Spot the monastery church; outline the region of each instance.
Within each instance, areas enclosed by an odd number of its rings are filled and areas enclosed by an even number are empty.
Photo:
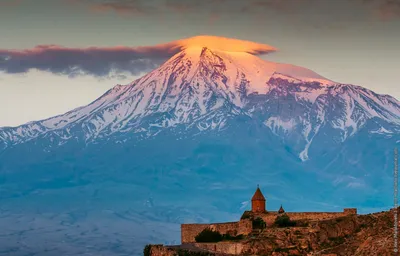
[[[244,212],[240,220],[236,222],[201,224],[181,224],[181,240],[182,244],[187,243],[195,243],[195,237],[202,231],[207,228],[210,228],[222,234],[229,234],[234,236],[241,235],[248,235],[254,230],[253,225],[253,219],[261,218],[266,224],[267,229],[273,225],[277,217],[285,214],[293,221],[299,221],[299,220],[311,222],[340,217],[350,215],[357,214],[357,209],[353,208],[346,208],[341,212],[285,212],[281,204],[279,211],[268,211],[266,207],[266,199],[258,185],[257,188],[251,200],[251,210]]]

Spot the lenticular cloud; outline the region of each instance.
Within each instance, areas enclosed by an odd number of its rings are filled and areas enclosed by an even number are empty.
[[[198,36],[190,38],[174,41],[169,43],[152,46],[132,47],[121,46],[113,47],[103,47],[71,48],[55,45],[40,45],[31,49],[15,50],[8,50],[0,49],[0,71],[8,73],[23,73],[33,69],[72,76],[86,74],[103,77],[107,76],[111,73],[129,73],[134,75],[138,75],[151,70],[159,66],[169,58],[182,50],[191,47],[206,47],[219,50],[235,52],[245,52],[257,55],[264,54],[276,51],[274,47],[264,44],[241,40],[212,36]]]
[[[184,48],[193,47],[191,46],[206,47],[212,49],[233,52],[246,52],[251,54],[258,55],[274,52],[278,49],[271,46],[250,41],[228,38],[213,36],[199,36],[172,42],[172,44],[176,44]]]

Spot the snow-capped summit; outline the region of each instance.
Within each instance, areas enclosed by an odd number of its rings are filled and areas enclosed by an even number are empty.
[[[266,61],[250,53],[237,51],[217,50],[195,45],[186,47],[181,51],[173,56],[158,68],[127,85],[117,85],[89,105],[75,109],[65,114],[41,121],[33,122],[14,128],[0,128],[0,139],[7,145],[18,144],[48,134],[53,134],[64,140],[77,137],[72,130],[81,130],[80,134],[87,143],[118,133],[141,134],[146,137],[155,135],[162,129],[180,126],[188,128],[197,127],[198,131],[221,129],[229,124],[229,119],[239,114],[251,117],[263,115],[264,120],[260,120],[277,135],[286,137],[296,133],[304,142],[299,150],[299,157],[304,160],[308,158],[307,151],[314,138],[321,129],[328,126],[341,131],[341,141],[354,134],[369,120],[377,118],[396,126],[400,125],[400,104],[393,97],[378,95],[362,87],[340,84],[325,78],[308,69],[292,65]],[[253,95],[264,96],[262,102]],[[381,127],[389,132],[393,127]]]
[[[304,82],[317,82],[323,85],[331,85],[335,83],[320,76],[314,72],[305,68],[287,64],[283,64],[265,61],[258,57],[248,53],[240,52],[231,52],[216,50],[212,50],[205,47],[190,47],[175,55],[160,67],[129,85],[135,87],[134,91],[144,90],[149,84],[156,85],[156,94],[161,95],[167,94],[173,96],[180,94],[188,87],[192,88],[201,94],[208,89],[224,97],[229,99],[238,106],[244,106],[240,99],[244,89],[247,95],[251,93],[266,94],[269,90],[268,82],[277,72],[285,75],[296,78]],[[155,102],[156,105],[161,102]]]

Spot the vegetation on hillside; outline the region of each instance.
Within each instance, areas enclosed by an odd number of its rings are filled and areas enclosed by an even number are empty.
[[[258,217],[252,221],[252,225],[253,229],[264,229],[266,228],[266,224],[264,220],[260,217]]]
[[[216,231],[213,230],[209,228],[206,228],[198,234],[195,238],[195,241],[199,243],[210,243],[224,241],[237,241],[243,239],[244,237],[243,235],[239,235],[235,236],[230,234],[221,234],[220,232]]]
[[[241,219],[241,220],[248,219],[252,219],[253,217],[253,215],[251,211],[246,211],[242,214]]]
[[[291,218],[286,214],[282,214],[284,215],[278,216],[275,220],[274,225],[278,227],[292,227],[296,226],[296,222],[289,219]]]
[[[198,234],[195,238],[195,241],[198,242],[202,243],[211,242],[217,242],[222,241],[223,238],[221,234],[217,231],[215,231],[209,228],[206,228]]]
[[[143,254],[145,256],[150,256],[151,254],[151,249],[152,245],[148,244],[144,247]]]

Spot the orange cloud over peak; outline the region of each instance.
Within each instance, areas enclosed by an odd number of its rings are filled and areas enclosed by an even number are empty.
[[[256,55],[269,53],[277,51],[276,48],[266,44],[263,44],[250,41],[229,38],[214,36],[205,35],[201,35],[173,42],[171,43],[179,46],[184,49],[192,47],[206,47],[210,49],[232,52],[244,52]]]

